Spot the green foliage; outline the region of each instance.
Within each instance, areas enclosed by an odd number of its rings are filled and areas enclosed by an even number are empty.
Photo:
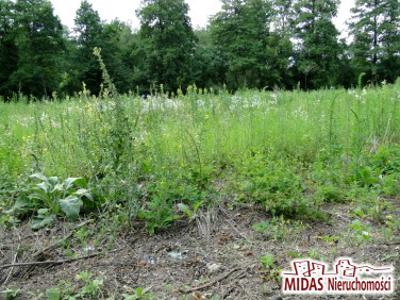
[[[334,235],[324,235],[326,236],[322,236],[321,239],[328,244],[333,245],[337,244],[339,242],[340,238],[338,236]]]
[[[36,173],[30,176],[32,183],[17,199],[10,213],[22,216],[29,214],[37,213],[32,222],[32,229],[39,229],[47,226],[53,223],[55,216],[60,215],[64,216],[70,220],[75,220],[78,218],[82,208],[93,206],[93,199],[91,193],[85,188],[86,184],[85,180],[81,178],[68,178],[62,181],[57,177],[47,177],[40,173]]]
[[[379,0],[375,1],[357,0],[355,6],[352,10],[353,16],[350,26],[354,39],[351,48],[354,55],[352,62],[357,73],[360,74],[360,82],[364,85],[368,83],[376,84],[386,80],[393,83],[400,74],[400,59],[398,56],[398,50],[400,46],[400,5],[398,0]],[[361,74],[363,80],[361,81]]]
[[[339,33],[332,21],[336,16],[339,0],[305,0],[223,0],[221,11],[211,18],[209,26],[194,32],[188,13],[188,5],[182,0],[145,0],[136,12],[140,22],[140,28],[136,33],[128,24],[115,20],[108,22],[102,21],[98,13],[87,0],[82,1],[75,17],[75,25],[70,34],[54,14],[52,4],[47,0],[0,0],[0,98],[7,101],[34,98],[58,99],[60,95],[74,96],[83,89],[86,95],[99,95],[102,91],[102,71],[92,53],[94,48],[102,49],[102,59],[118,93],[129,94],[135,92],[146,95],[166,91],[171,95],[186,91],[191,83],[202,89],[227,87],[229,91],[247,88],[274,90],[278,88],[293,89],[297,88],[312,89],[342,86],[348,88],[358,85],[393,83],[400,74],[400,57],[397,52],[400,47],[400,6],[398,0],[357,0],[349,23],[352,40],[339,40]]]
[[[265,280],[274,280],[275,282],[279,282],[280,278],[281,269],[277,267],[277,262],[275,256],[269,253],[260,257],[260,261],[262,268],[262,272],[264,276]]]
[[[134,290],[133,294],[124,294],[123,296],[123,300],[144,300],[153,299],[153,298],[150,292],[149,294],[149,289],[146,289],[139,287],[135,289]]]
[[[1,0],[0,5],[0,32],[4,32],[4,37],[1,33],[0,54],[0,61],[2,65],[0,89],[7,96],[11,96],[12,92],[18,92],[39,97],[46,96],[50,96],[52,92],[58,90],[61,79],[61,75],[62,59],[65,48],[64,30],[58,18],[54,15],[53,8],[50,2],[45,0],[19,0],[15,2]]]
[[[0,1],[0,64],[2,67],[0,73],[0,95],[10,96],[12,90],[15,88],[10,81],[10,76],[17,70],[18,56],[17,47],[15,43],[15,38],[13,25],[13,7],[14,3],[10,1],[6,1],[2,0],[4,1]]]
[[[147,88],[154,84],[164,84],[167,90],[175,92],[179,88],[186,88],[190,82],[190,67],[192,63],[192,59],[195,49],[196,38],[193,32],[188,14],[188,5],[182,0],[145,0],[142,7],[137,13],[141,23],[141,27],[139,33],[141,45],[138,51],[144,55],[141,59],[145,68],[141,73]]]
[[[260,257],[260,263],[262,264],[263,268],[267,269],[271,269],[275,266],[276,260],[273,254],[267,254]]]
[[[331,186],[327,185],[326,186],[322,186],[318,188],[318,190],[316,194],[317,199],[323,202],[332,203],[341,203],[345,202],[346,198],[344,193],[342,189],[336,186],[330,185]]]
[[[190,220],[196,217],[196,213],[207,200],[211,191],[209,191],[200,187],[189,179],[185,177],[185,170],[182,170],[183,174],[179,175],[177,173],[175,178],[171,177],[160,179],[148,184],[146,193],[149,201],[143,205],[138,215],[140,219],[144,220],[150,233],[154,233],[157,231],[167,228],[171,223],[184,217]]]
[[[362,242],[369,241],[371,237],[370,234],[370,228],[359,220],[356,220],[351,223],[350,227],[353,232],[354,235],[357,240],[357,241]]]
[[[384,225],[388,220],[386,216],[392,214],[390,202],[395,201],[399,188],[399,115],[398,104],[399,84],[364,90],[324,90],[306,93],[298,92],[239,91],[235,96],[222,91],[204,91],[191,87],[186,95],[170,98],[164,93],[146,99],[106,92],[106,83],[101,97],[90,97],[85,91],[78,97],[62,102],[15,103],[1,104],[0,127],[5,133],[0,140],[0,223],[9,226],[31,216],[34,228],[48,226],[56,216],[75,219],[83,213],[96,209],[101,213],[104,234],[110,236],[122,227],[146,227],[150,233],[164,230],[178,221],[194,221],[199,215],[199,211],[228,198],[231,206],[244,204],[262,208],[271,220],[253,227],[267,238],[282,240],[302,231],[304,220],[319,220],[325,217],[326,203],[354,203],[358,208],[354,216],[363,220]],[[32,168],[58,176],[28,178]],[[60,180],[72,174],[88,180]]]
[[[225,0],[221,11],[212,19],[211,26],[211,32],[213,44],[223,56],[225,60],[224,65],[224,77],[221,79],[228,84],[229,89],[234,90],[245,87],[261,89],[265,87],[272,88],[276,86],[282,86],[283,75],[288,68],[291,51],[291,44],[289,38],[271,32],[270,26],[274,12],[269,1],[259,0],[236,1]]]
[[[75,26],[74,31],[77,35],[76,44],[77,48],[74,56],[73,67],[77,69],[76,82],[72,83],[76,85],[74,88],[75,90],[80,87],[81,83],[84,82],[90,92],[98,95],[100,91],[100,85],[102,81],[102,73],[95,56],[93,54],[93,49],[96,47],[102,47],[103,36],[103,27],[98,12],[93,9],[91,4],[87,1],[82,1],[80,8],[76,11]]]
[[[60,282],[57,287],[52,287],[46,290],[46,296],[48,300],[62,300],[85,299],[98,299],[102,296],[103,280],[101,277],[95,277],[91,272],[87,271],[82,271],[75,276],[76,283],[76,288],[73,288],[73,284],[70,282]]]
[[[10,300],[17,299],[19,296],[21,292],[21,290],[19,289],[13,289],[9,288],[3,291],[0,291],[0,295],[4,295],[5,299],[6,300]]]
[[[50,288],[46,290],[46,295],[48,300],[61,300],[61,292],[59,288]]]
[[[93,274],[87,271],[83,271],[78,274],[77,273],[76,279],[82,282],[83,283],[83,287],[81,289],[79,293],[79,297],[84,298],[95,299],[99,296],[101,292],[101,288],[103,284],[103,279],[99,278],[93,278]]]
[[[274,216],[278,216],[283,215],[289,217],[294,217],[299,215],[304,216],[311,213],[310,205],[303,195],[305,187],[301,177],[296,171],[295,167],[286,160],[274,160],[270,157],[256,154],[255,156],[248,159],[242,170],[243,175],[239,182],[239,188],[242,193],[242,197],[247,201],[249,200],[258,202],[264,205],[267,211]]]
[[[300,45],[296,51],[296,63],[298,71],[301,75],[300,82],[305,89],[311,89],[334,86],[338,80],[335,76],[338,74],[338,68],[340,64],[339,56],[343,54],[337,38],[339,33],[335,27],[332,20],[337,14],[337,7],[340,1],[334,0],[314,0],[312,1],[304,0],[295,1],[294,8],[296,16],[294,28],[296,38],[300,40]]]

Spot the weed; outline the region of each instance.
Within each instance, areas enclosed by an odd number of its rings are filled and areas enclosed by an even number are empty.
[[[25,193],[19,196],[10,212],[17,215],[23,216],[27,214],[31,214],[36,213],[31,224],[33,229],[39,229],[52,224],[56,216],[64,216],[70,220],[76,220],[84,207],[88,208],[93,206],[94,201],[89,190],[85,188],[86,184],[85,180],[81,178],[68,178],[62,181],[57,177],[47,177],[40,173],[36,173],[30,176],[32,183],[25,191]]]
[[[275,257],[271,254],[267,254],[260,257],[260,263],[262,264],[263,268],[268,269],[272,269],[274,267],[275,263]]]
[[[263,234],[272,239],[282,241],[280,240],[290,239],[291,236],[296,235],[302,232],[305,226],[299,221],[295,221],[287,220],[282,217],[275,217],[269,221],[265,221],[255,224],[251,227],[257,232]]]
[[[354,235],[354,236],[358,242],[362,242],[369,241],[371,238],[370,234],[371,232],[370,227],[358,220],[354,220],[351,224],[350,227]]]
[[[325,235],[321,237],[321,241],[322,240],[328,244],[333,245],[337,244],[339,242],[340,238],[339,236],[333,235]]]
[[[280,278],[281,269],[276,266],[277,262],[276,263],[276,258],[271,254],[267,254],[260,257],[260,261],[262,268],[262,272],[265,280],[272,280],[277,283],[279,282]]]
[[[149,289],[145,289],[140,287],[134,289],[133,293],[123,295],[123,300],[148,300],[153,299],[153,297],[151,293],[150,294]]]
[[[19,289],[15,289],[9,288],[5,290],[0,292],[0,295],[3,295],[6,300],[10,300],[17,299],[19,296],[21,292],[21,290]]]

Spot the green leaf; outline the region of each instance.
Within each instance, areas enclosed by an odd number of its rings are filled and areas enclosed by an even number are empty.
[[[77,190],[74,194],[77,196],[81,197],[85,197],[90,200],[93,201],[93,198],[89,190],[85,189],[81,189]]]
[[[9,288],[5,290],[0,292],[0,297],[2,293],[4,296],[5,294],[5,299],[9,300],[16,299],[20,295],[21,291],[20,289],[15,289]]]
[[[73,220],[78,218],[79,216],[80,211],[83,204],[82,200],[77,197],[73,196],[72,196],[67,197],[67,198],[59,200],[60,205],[62,210],[65,214],[67,218]]]
[[[34,200],[45,201],[47,198],[47,193],[46,193],[42,190],[37,189],[36,192],[35,192],[28,196],[28,197],[30,200]],[[38,201],[33,201],[36,202]]]
[[[51,191],[51,193],[58,192],[62,192],[64,191],[64,187],[63,184],[58,183],[58,185],[57,183]]]
[[[37,179],[41,181],[47,182],[48,180],[46,176],[41,173],[35,173],[31,175],[30,178],[33,179]]]
[[[45,192],[46,193],[48,193],[50,188],[50,185],[46,182],[42,182],[36,185],[38,189],[39,189]]]
[[[50,225],[54,222],[55,218],[54,214],[49,216],[43,217],[44,216],[39,216],[33,219],[31,223],[31,226],[32,230],[37,230],[41,229]]]
[[[80,187],[84,186],[85,182],[85,180],[83,178],[79,177],[72,177],[64,180],[64,186],[66,190],[67,190],[73,187],[74,186],[78,186]]]
[[[49,214],[50,210],[47,208],[41,208],[43,209],[38,209],[38,216],[43,217],[49,216]]]
[[[23,212],[24,211],[31,206],[31,201],[30,203],[29,199],[24,197],[25,198],[18,198],[15,203],[13,207],[13,211],[19,212]]]
[[[50,182],[53,186],[54,185],[58,184],[59,180],[59,178],[55,176],[50,177],[48,178],[49,184]]]

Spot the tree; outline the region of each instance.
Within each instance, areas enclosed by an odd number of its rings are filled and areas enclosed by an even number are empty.
[[[16,71],[18,59],[18,54],[17,49],[15,43],[13,22],[14,16],[14,5],[11,1],[7,0],[0,0],[0,67],[0,94],[7,97],[11,95],[13,88],[10,83],[10,77],[12,73]]]
[[[274,12],[274,26],[277,30],[274,30],[282,36],[287,36],[291,34],[292,30],[292,24],[295,18],[295,14],[293,5],[295,0],[273,0],[272,5]]]
[[[77,90],[81,89],[83,82],[89,91],[95,94],[99,93],[102,80],[102,74],[97,60],[93,53],[93,49],[97,47],[102,49],[103,39],[103,27],[98,12],[94,10],[92,6],[88,1],[84,0],[77,11],[75,19],[75,26],[74,31],[77,36],[76,41],[76,50],[73,58],[72,73],[75,68],[76,74],[71,77],[75,80],[70,82],[70,89],[77,91]]]
[[[274,12],[269,1],[261,0],[224,0],[222,11],[217,14],[213,19],[211,23],[211,30],[214,44],[223,55],[226,62],[225,67],[225,79],[230,89],[235,89],[243,87],[261,88],[268,87],[270,88],[276,85],[281,85],[282,69],[282,61],[287,58],[287,44],[283,43],[275,44],[279,39],[276,35],[271,33],[270,27],[273,17]],[[285,55],[285,59],[281,60]]]
[[[271,67],[280,71],[275,80],[277,86],[288,88],[293,88],[296,84],[293,80],[293,54],[294,48],[291,39],[293,35],[293,23],[295,18],[294,5],[294,0],[272,0],[274,32],[271,35],[269,43],[270,47],[269,48],[272,65]]]
[[[8,50],[15,51],[16,55],[6,55],[12,59],[9,63],[11,66],[9,77],[6,85],[9,91],[19,91],[27,95],[31,95],[39,97],[44,96],[50,96],[52,92],[58,91],[61,77],[60,64],[65,48],[65,38],[63,28],[58,18],[54,15],[52,6],[50,2],[45,0],[17,0],[14,5],[8,5],[12,12],[11,17],[12,30],[10,35],[5,35],[4,39],[8,40]]]
[[[208,88],[221,86],[224,82],[225,70],[225,62],[218,48],[212,43],[211,34],[209,29],[204,29],[195,31],[196,36],[198,40],[197,46],[195,51],[194,60],[192,66],[192,74],[193,82],[196,83],[196,86],[202,88]]]
[[[354,39],[352,44],[353,64],[359,76],[364,78],[364,82],[370,82],[375,83],[385,79],[393,82],[400,73],[400,4],[398,0],[357,0],[355,8],[352,9],[353,17],[350,26]]]
[[[137,13],[140,20],[141,26],[139,33],[142,45],[138,51],[144,55],[142,58],[145,62],[142,66],[141,73],[144,78],[143,82],[149,87],[153,84],[164,84],[169,91],[175,91],[180,87],[184,88],[191,82],[191,67],[195,50],[196,38],[192,29],[190,19],[188,15],[188,5],[182,0],[144,0],[144,6]]]
[[[332,22],[332,18],[336,16],[337,12],[338,0],[297,0],[294,5],[295,13],[297,17],[294,21],[294,36],[298,42],[295,56],[296,66],[298,73],[298,78],[302,86],[307,89],[312,89],[330,86],[334,86],[337,82],[338,67],[340,63],[339,58],[342,49],[338,41],[338,37],[339,33]]]
[[[70,46],[71,54],[69,59],[70,63],[66,75],[64,87],[67,93],[77,92],[82,89],[83,82],[87,89],[92,93],[98,95],[102,84],[102,73],[97,59],[93,54],[94,48],[100,48],[102,57],[112,81],[119,92],[124,93],[135,88],[134,83],[132,52],[134,47],[134,35],[129,26],[122,22],[115,20],[109,23],[102,22],[97,11],[95,11],[90,3],[83,1],[76,14],[74,31],[76,36]]]
[[[136,88],[133,75],[134,66],[131,57],[131,52],[135,45],[136,37],[132,32],[130,27],[124,23],[117,20],[115,20],[110,23],[104,25],[103,31],[102,56],[112,79],[118,91],[124,93]]]

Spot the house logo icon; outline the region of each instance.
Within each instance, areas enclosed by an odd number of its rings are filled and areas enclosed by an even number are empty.
[[[394,268],[391,266],[378,267],[366,264],[355,264],[352,259],[347,257],[342,257],[337,259],[331,268],[326,263],[310,259],[294,260],[291,263],[291,270],[282,272],[282,292],[285,294],[305,294],[346,295],[350,294],[375,295],[386,295],[394,293]]]

